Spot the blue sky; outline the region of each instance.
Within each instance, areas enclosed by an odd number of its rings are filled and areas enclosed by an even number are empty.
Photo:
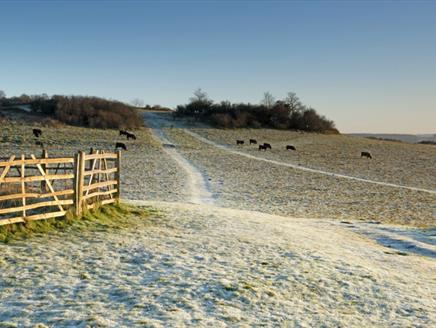
[[[296,92],[303,102],[335,121],[342,132],[429,133],[436,133],[436,2],[424,1],[352,1],[159,1],[0,1],[0,87],[8,96],[37,93],[94,95],[126,101],[141,97],[146,103],[172,106],[187,102],[194,89],[201,87],[213,99],[258,103],[265,91],[269,91],[277,98],[283,98],[289,90]]]

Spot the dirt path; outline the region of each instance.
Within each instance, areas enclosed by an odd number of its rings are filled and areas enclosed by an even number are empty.
[[[186,201],[193,203],[129,201],[137,206],[150,206],[162,212],[144,219],[133,217],[131,226],[113,230],[102,225],[88,230],[56,231],[0,246],[0,327],[43,327],[168,327],[284,326],[289,327],[362,327],[362,323],[369,327],[430,327],[436,325],[436,312],[434,307],[436,238],[435,231],[370,223],[344,222],[322,219],[296,218],[215,206],[213,195],[209,192],[207,175],[182,156],[177,147],[171,147],[162,127],[171,127],[172,122],[152,115],[148,122],[156,139],[164,145],[165,155],[158,165],[172,159],[185,174]],[[137,170],[148,169],[141,160],[131,168]],[[181,189],[183,178],[170,187]],[[226,158],[216,160],[219,166]],[[145,155],[139,148],[134,153]]]
[[[175,147],[166,137],[161,127],[167,127],[169,122],[160,115],[153,113],[145,113],[144,116],[147,127],[151,128],[154,137],[161,142],[165,152],[169,155],[186,174],[186,180],[185,191],[188,202],[196,204],[214,204],[214,198],[208,186],[207,175],[201,172],[178,152]]]
[[[186,125],[190,123],[178,120],[173,122],[168,113],[147,113],[145,118],[148,125],[153,128],[153,132],[156,136],[163,144],[166,150],[185,172],[187,175],[189,195],[190,202],[198,204],[210,204],[214,203],[214,198],[208,186],[207,179],[207,172],[201,172],[187,160],[177,150],[178,144],[174,145],[164,136],[163,128],[177,127],[187,134],[204,143],[218,148],[227,152],[248,158],[290,168],[346,179],[375,184],[396,188],[401,188],[434,194],[436,191],[376,181],[323,171],[258,157],[245,153],[211,141],[192,131]],[[436,234],[435,229],[429,229],[425,230],[392,225],[383,225],[375,223],[367,223],[354,221],[349,224],[346,223],[342,224],[342,228],[347,229],[371,239],[395,252],[413,254],[431,258],[436,258]],[[177,144],[177,139],[173,141]]]
[[[315,169],[299,165],[273,160],[251,155],[241,151],[235,150],[225,145],[219,144],[200,135],[190,130],[185,121],[179,120],[173,121],[170,116],[170,113],[147,113],[148,117],[153,118],[154,121],[158,121],[161,127],[171,127],[173,126],[182,129],[186,133],[200,141],[231,153],[252,159],[269,163],[276,165],[287,167],[308,172],[331,176],[336,178],[347,179],[362,182],[380,185],[388,187],[424,192],[436,195],[436,190],[422,188],[411,186],[401,185],[393,183],[357,177],[344,174],[336,173],[318,169]]]
[[[198,134],[187,129],[184,129],[184,132],[199,140],[203,142],[231,153],[246,157],[248,158],[266,162],[273,164],[292,168],[313,173],[323,174],[337,178],[341,178],[346,179],[379,185],[396,188],[405,189],[433,194],[436,194],[435,190],[426,189],[410,186],[399,185],[397,184],[356,177],[342,174],[334,173],[322,170],[310,168],[302,166],[259,157],[248,154],[241,151],[235,150],[223,145],[221,145],[203,137]]]

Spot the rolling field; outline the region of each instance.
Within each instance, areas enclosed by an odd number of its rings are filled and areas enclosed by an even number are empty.
[[[369,179],[436,190],[436,147],[429,145],[421,145],[406,143],[372,140],[360,137],[344,135],[327,135],[311,133],[304,133],[266,129],[195,129],[191,130],[217,143],[231,146],[254,155],[317,169]],[[249,138],[254,138],[260,143],[266,142],[271,143],[273,150],[265,152],[259,152],[256,145],[247,145]],[[360,157],[361,151],[369,151],[374,158],[370,160]],[[236,147],[235,139],[245,140],[246,144],[242,147]],[[294,145],[298,151],[285,151],[286,145]]]
[[[97,226],[78,230],[54,231],[0,245],[0,327],[224,327],[228,326],[339,327],[380,327],[430,327],[436,323],[434,274],[436,261],[434,170],[435,148],[362,139],[348,136],[327,136],[268,130],[218,130],[187,122],[169,120],[166,113],[146,113],[145,118],[148,127],[136,130],[137,141],[127,141],[114,130],[99,130],[65,126],[43,128],[42,140],[51,156],[73,155],[76,151],[94,149],[113,150],[114,142],[125,142],[128,149],[122,153],[122,196],[125,202],[147,207],[151,214],[146,218],[132,216],[120,227]],[[10,123],[2,130],[0,157],[41,152],[31,132],[37,124]],[[272,151],[260,152],[253,146],[236,147],[233,139],[246,139],[250,137],[272,143]],[[372,151],[374,160],[358,158],[362,149]],[[297,152],[281,150],[288,143],[297,147]],[[399,172],[410,172],[410,176],[399,177]]]

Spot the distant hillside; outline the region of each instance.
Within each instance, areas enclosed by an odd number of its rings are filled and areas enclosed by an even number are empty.
[[[56,120],[65,124],[95,128],[115,128],[132,129],[141,127],[143,124],[143,120],[137,109],[119,101],[87,96],[65,96],[55,95],[51,97],[44,95],[23,95],[19,97],[4,98],[0,99],[0,112],[4,118],[12,117],[19,120],[24,118],[26,113],[31,120],[35,118]]]
[[[421,134],[417,135],[409,134],[388,134],[368,133],[353,133],[352,135],[369,138],[389,140],[396,140],[404,142],[412,143],[416,143],[424,141],[427,141],[436,142],[436,134]]]

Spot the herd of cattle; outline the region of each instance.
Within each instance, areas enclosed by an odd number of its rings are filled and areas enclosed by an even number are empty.
[[[272,147],[271,144],[267,143],[262,143],[264,144],[259,144],[258,149],[260,151],[265,151],[268,149],[270,149],[271,151]],[[372,155],[367,151],[362,151],[361,153],[361,157],[365,157],[371,159],[372,159]],[[291,150],[296,151],[296,147],[292,145],[286,145],[286,150]],[[236,140],[236,144],[237,146],[241,146],[245,144],[245,141],[243,140]],[[249,139],[249,145],[253,145],[251,144],[257,145],[258,143],[256,139]]]
[[[134,134],[124,130],[119,130],[119,136],[126,136],[127,140],[136,140],[136,136]],[[271,144],[268,143],[258,144],[258,151],[265,151],[272,148]],[[116,151],[118,149],[128,150],[126,144],[122,142],[116,142],[115,147]],[[42,129],[33,128],[33,135],[38,139],[42,134]],[[361,151],[361,157],[365,157],[371,159],[372,159],[371,153],[367,151]],[[296,151],[296,147],[292,145],[286,145],[286,150],[291,150]],[[257,145],[258,143],[256,139],[249,139],[249,144],[252,145],[252,144]],[[43,144],[40,140],[36,140],[35,144],[44,148]],[[236,140],[236,145],[244,145],[244,140]]]
[[[119,132],[119,136],[126,136],[127,140],[133,139],[131,140],[136,140],[136,136],[132,133],[130,133],[124,130],[120,130]],[[119,149],[127,150],[127,147],[125,143],[121,142],[116,142],[115,144],[115,148],[116,150]],[[35,137],[38,138],[42,135],[42,130],[37,128],[34,128],[32,132]],[[35,145],[39,146],[44,149],[44,145],[42,141],[38,140],[36,140],[35,143]]]
[[[259,144],[258,149],[259,151],[263,150],[265,151],[268,149],[272,149],[272,148],[271,144],[267,143],[262,143],[264,144]],[[249,139],[249,143],[250,145],[254,144],[257,145],[258,143],[256,139]],[[296,148],[292,145],[287,145],[286,148],[286,150],[296,150]],[[244,140],[236,140],[236,145],[244,145]]]
[[[127,140],[133,139],[131,140],[136,140],[136,136],[132,133],[130,133],[124,130],[120,130],[119,132],[119,136],[126,136]],[[115,149],[122,149],[127,151],[127,147],[124,143],[120,142],[116,142]]]

